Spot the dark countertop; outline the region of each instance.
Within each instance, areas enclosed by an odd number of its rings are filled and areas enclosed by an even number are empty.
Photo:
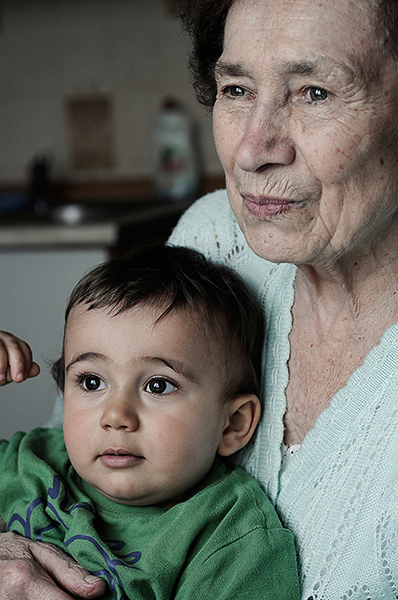
[[[191,203],[191,201],[183,201],[165,202],[145,199],[141,201],[81,202],[54,205],[42,216],[36,214],[32,211],[19,211],[13,214],[0,215],[0,249],[13,249],[53,247],[82,247],[93,246],[99,248],[109,248],[116,247],[131,235],[133,243],[137,233],[139,238],[152,237],[152,227],[157,224],[153,231],[159,231],[164,225],[165,231],[164,239],[167,239],[169,233],[166,229],[172,226]]]

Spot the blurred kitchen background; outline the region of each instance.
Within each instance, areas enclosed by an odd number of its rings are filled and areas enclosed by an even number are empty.
[[[186,67],[188,43],[175,16],[173,0],[1,0],[0,10],[0,329],[9,330],[30,343],[43,372],[35,380],[0,388],[0,438],[8,438],[15,432],[44,424],[51,414],[56,390],[49,373],[49,364],[58,357],[61,347],[65,302],[72,287],[87,270],[110,256],[122,254],[137,242],[147,239],[166,239],[181,213],[200,194],[223,186],[222,171],[214,148],[210,117],[194,98]],[[180,187],[176,196],[159,191],[156,150],[159,139],[159,112],[162,106],[170,110],[181,109],[186,126],[179,124],[178,138],[183,140],[189,125],[195,165],[194,186]],[[179,162],[167,156],[168,177],[174,177]]]

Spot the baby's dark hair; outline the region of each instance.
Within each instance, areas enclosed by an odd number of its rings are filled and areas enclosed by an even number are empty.
[[[187,248],[155,244],[137,248],[122,258],[110,260],[93,269],[81,279],[72,291],[65,313],[65,328],[71,310],[78,305],[86,305],[88,310],[108,308],[110,314],[116,315],[130,308],[141,305],[150,305],[160,310],[157,321],[174,311],[185,311],[199,317],[207,330],[206,334],[226,348],[226,361],[227,369],[225,399],[230,399],[239,394],[252,393],[259,395],[261,356],[263,341],[263,319],[261,309],[253,294],[239,276],[228,268],[211,262],[198,252]],[[54,364],[52,374],[59,388],[64,389],[64,353]]]

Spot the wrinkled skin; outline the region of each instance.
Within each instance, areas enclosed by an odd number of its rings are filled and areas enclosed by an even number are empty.
[[[368,0],[335,0],[331,2],[312,0],[236,0],[227,16],[223,52],[216,67],[217,96],[213,113],[215,143],[226,175],[226,186],[232,209],[249,245],[256,254],[269,261],[294,263],[298,266],[290,337],[289,382],[286,392],[285,444],[300,444],[335,394],[378,342],[386,328],[398,321],[398,237],[396,233],[398,225],[398,68],[385,43],[385,35],[377,25]]]
[[[0,600],[69,600],[75,597],[91,599],[100,597],[106,590],[105,581],[93,576],[81,567],[59,549],[48,544],[34,542],[12,533],[1,533],[0,538]],[[3,522],[0,530],[5,531]]]
[[[342,269],[349,272],[360,257],[367,255],[378,234],[396,238],[398,174],[398,114],[396,108],[398,88],[397,64],[382,44],[382,35],[378,36],[367,3],[356,0],[339,0],[332,2],[315,2],[311,0],[238,0],[230,10],[225,29],[224,50],[216,70],[218,92],[213,114],[216,146],[226,174],[226,185],[232,208],[251,248],[261,257],[273,261],[325,267],[333,275]]]
[[[386,327],[397,320],[396,296],[392,296],[397,287],[397,227],[398,154],[397,67],[382,47],[382,39],[375,32],[367,9],[368,3],[357,0],[238,0],[231,12],[227,26],[222,68],[218,69],[218,95],[214,111],[215,141],[226,175],[227,188],[232,207],[249,244],[256,253],[269,260],[294,262],[302,268],[297,280],[289,369],[288,409],[294,417],[284,421],[289,433],[286,443],[300,443],[320,412],[380,337]],[[75,582],[69,592],[82,595],[84,578],[77,574],[72,577],[71,561],[44,546],[6,534],[0,539],[0,599],[60,600],[71,597],[62,592],[56,592],[45,571],[66,587],[68,579]],[[86,598],[100,594],[91,586]],[[317,405],[308,403],[310,398],[316,399]]]

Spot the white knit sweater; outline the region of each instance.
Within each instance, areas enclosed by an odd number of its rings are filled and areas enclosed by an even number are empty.
[[[209,195],[195,203],[182,218],[171,236],[170,243],[197,248],[214,261],[228,265],[238,272],[255,290],[263,305],[267,321],[267,332],[263,363],[264,383],[263,414],[255,445],[242,459],[243,465],[261,484],[276,506],[284,524],[295,533],[298,551],[303,599],[326,600],[398,599],[398,326],[394,325],[386,331],[379,345],[370,352],[362,366],[355,371],[344,388],[337,393],[304,440],[301,447],[282,472],[283,418],[286,403],[285,391],[288,380],[289,335],[292,322],[291,311],[294,298],[294,281],[296,269],[292,264],[275,265],[257,257],[249,248],[230,209],[225,191],[220,191]]]

